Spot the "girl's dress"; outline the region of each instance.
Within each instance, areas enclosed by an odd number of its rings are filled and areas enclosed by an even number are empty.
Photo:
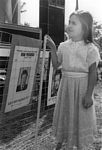
[[[56,137],[58,142],[63,142],[65,139],[67,143],[67,150],[72,150],[75,145],[79,150],[81,150],[89,145],[93,143],[93,132],[96,131],[96,125],[95,110],[94,105],[91,107],[87,109],[83,108],[82,101],[84,97],[87,90],[88,80],[88,75],[89,67],[92,63],[96,62],[97,65],[98,63],[100,58],[99,53],[97,48],[94,44],[90,43],[91,44],[85,44],[84,41],[74,42],[71,40],[61,43],[58,49],[57,56],[58,54],[58,61],[61,62],[62,66],[62,77],[59,89],[53,117],[53,124],[54,134]]]

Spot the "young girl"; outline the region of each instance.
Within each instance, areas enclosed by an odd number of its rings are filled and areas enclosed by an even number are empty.
[[[57,139],[58,143],[56,149],[56,150],[60,149],[63,142],[65,139],[67,142],[67,150],[72,150],[75,146],[79,150],[81,150],[93,143],[93,133],[95,130],[95,111],[93,97],[92,98],[94,86],[96,82],[96,69],[100,58],[98,50],[96,46],[94,45],[92,37],[92,31],[93,19],[90,13],[82,11],[78,11],[71,14],[69,19],[69,23],[68,32],[70,39],[64,42],[59,45],[57,53],[56,52],[56,47],[52,39],[48,36],[47,44],[51,49],[52,63],[54,68],[58,68],[61,64],[62,66],[62,77],[59,90],[54,113],[53,119],[53,123],[54,133]]]

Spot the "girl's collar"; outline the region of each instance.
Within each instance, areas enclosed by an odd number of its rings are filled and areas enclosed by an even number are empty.
[[[75,44],[79,44],[77,45],[81,44],[85,44],[84,40],[74,41],[71,39],[70,38],[70,43]]]

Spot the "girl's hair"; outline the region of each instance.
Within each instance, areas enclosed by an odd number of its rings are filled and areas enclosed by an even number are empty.
[[[73,15],[77,16],[79,19],[82,25],[82,26],[84,33],[83,37],[85,42],[85,43],[89,43],[93,42],[93,34],[92,36],[93,30],[93,19],[92,15],[88,12],[82,11],[77,11],[73,12],[70,16],[71,17]]]

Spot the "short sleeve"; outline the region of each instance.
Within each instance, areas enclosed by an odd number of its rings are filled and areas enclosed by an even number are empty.
[[[99,49],[93,44],[89,46],[87,55],[87,59],[88,67],[90,67],[90,65],[96,62],[97,67],[100,60],[100,58]]]
[[[58,61],[61,65],[62,62],[62,48],[61,44],[60,44],[57,51]]]

